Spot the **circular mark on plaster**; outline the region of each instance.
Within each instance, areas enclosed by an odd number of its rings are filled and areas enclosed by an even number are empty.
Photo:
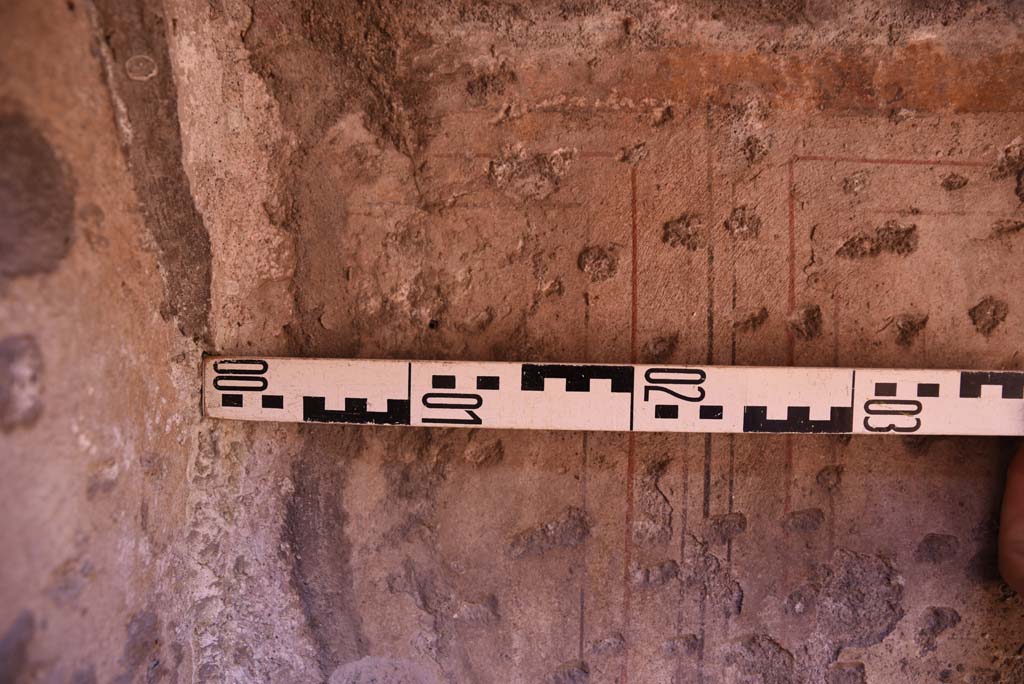
[[[577,262],[578,268],[590,277],[592,282],[599,282],[611,279],[618,271],[618,259],[615,246],[605,246],[595,245],[587,247],[579,253]]]
[[[844,193],[852,195],[857,195],[867,188],[869,180],[869,176],[866,170],[860,170],[843,179],[842,184],[842,189]]]
[[[840,486],[844,470],[844,466],[840,465],[830,465],[822,468],[817,474],[815,480],[818,485],[829,492],[833,492]]]
[[[673,657],[686,656],[691,657],[696,656],[699,652],[702,640],[697,634],[691,633],[686,634],[673,637],[663,642],[662,649],[666,656]]]
[[[894,320],[895,328],[895,340],[897,345],[904,347],[911,346],[913,342],[919,334],[925,327],[929,318],[928,314],[923,314],[908,312],[896,316]]]
[[[961,174],[951,173],[941,179],[941,187],[945,190],[950,192],[962,189],[964,187],[968,184],[969,179]]]
[[[142,82],[150,80],[156,75],[158,70],[156,63],[150,56],[143,54],[138,54],[130,57],[126,60],[124,66],[127,77],[132,80]]]
[[[3,338],[0,342],[0,431],[6,432],[18,427],[27,427],[32,425],[42,412],[41,379],[43,366],[42,355],[35,338],[29,334]]]
[[[820,307],[817,305],[809,305],[802,307],[793,313],[787,320],[787,324],[790,330],[796,339],[803,341],[808,341],[820,337],[822,329],[822,316]]]
[[[787,532],[792,533],[809,534],[817,531],[823,523],[825,518],[822,510],[817,508],[810,508],[791,512],[783,521],[783,527]]]
[[[464,458],[473,465],[480,466],[491,465],[499,463],[504,457],[504,447],[500,438],[495,440],[484,440],[471,442],[466,448],[464,452]]]
[[[914,561],[920,563],[938,564],[952,560],[959,554],[960,546],[958,538],[952,535],[939,533],[927,533],[921,539],[914,552]]]
[[[807,585],[803,585],[794,590],[786,599],[783,605],[785,613],[792,616],[801,616],[813,610],[816,602],[816,593],[815,589]]]
[[[21,112],[0,111],[0,278],[23,276],[51,272],[68,253],[73,236],[74,202],[71,182],[50,144]]]
[[[1003,300],[990,296],[986,296],[967,312],[971,321],[977,331],[987,337],[1006,319],[1009,311],[1008,304]]]
[[[768,320],[769,313],[766,307],[762,306],[739,310],[734,312],[733,325],[733,329],[738,332],[748,332],[757,330]]]
[[[704,246],[703,227],[703,221],[699,215],[692,213],[685,213],[664,223],[662,227],[662,242],[674,248],[681,247],[691,251],[696,251]]]
[[[923,617],[921,627],[916,640],[921,649],[921,655],[935,651],[937,647],[937,636],[958,625],[961,621],[961,616],[955,609],[947,607],[929,607]]]
[[[671,358],[678,346],[679,338],[678,333],[670,335],[660,336],[647,341],[643,346],[641,352],[641,356],[645,361],[653,363],[662,363]]]
[[[502,154],[489,162],[487,175],[492,183],[510,197],[519,201],[543,200],[559,189],[561,180],[576,156],[575,148],[560,148],[547,155],[541,153],[527,154],[520,145],[504,148]]]
[[[738,512],[729,513],[712,516],[709,520],[709,527],[712,539],[715,543],[724,544],[731,541],[744,532],[747,528],[747,520],[745,514]]]
[[[760,161],[766,157],[770,149],[770,140],[751,135],[747,137],[741,147],[742,155],[747,159],[748,163],[752,165]]]
[[[600,655],[617,654],[622,652],[625,646],[625,639],[621,633],[616,632],[600,640],[591,643],[588,649],[590,653]]]
[[[762,226],[762,219],[755,213],[754,208],[742,205],[732,209],[729,217],[724,222],[724,227],[728,234],[735,238],[743,240],[757,238]]]
[[[817,632],[836,652],[847,647],[866,647],[880,642],[893,631],[905,613],[903,607],[903,586],[898,570],[882,557],[862,555],[839,549],[833,556],[825,581],[816,599],[817,613]]]

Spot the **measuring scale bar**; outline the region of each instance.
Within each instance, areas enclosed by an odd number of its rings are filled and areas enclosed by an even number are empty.
[[[952,435],[1024,435],[1024,371],[1000,371],[641,365],[227,357],[209,357],[204,360],[204,414],[214,418],[263,421],[526,429],[749,433],[866,433]]]

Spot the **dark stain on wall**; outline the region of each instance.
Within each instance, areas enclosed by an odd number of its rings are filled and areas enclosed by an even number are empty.
[[[27,610],[23,610],[0,638],[0,682],[7,684],[16,682],[21,674],[25,672],[28,664],[28,648],[35,635],[36,624],[33,614]]]
[[[8,103],[0,103],[0,279],[52,272],[69,251],[73,236],[74,208],[73,184],[50,144],[25,115]]]
[[[292,466],[294,491],[287,505],[284,536],[292,561],[292,579],[317,647],[319,666],[325,678],[339,665],[366,654],[352,578],[351,546],[345,531],[348,516],[343,507],[344,488],[347,477],[345,461],[362,449],[362,438],[356,430],[337,430],[317,430],[318,440],[310,439]]]

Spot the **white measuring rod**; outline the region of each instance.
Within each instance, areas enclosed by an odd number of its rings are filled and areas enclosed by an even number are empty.
[[[1024,371],[920,370],[642,365],[228,357],[207,357],[204,362],[204,409],[213,418],[264,421],[485,428],[744,433],[858,433],[957,435],[1024,435]]]

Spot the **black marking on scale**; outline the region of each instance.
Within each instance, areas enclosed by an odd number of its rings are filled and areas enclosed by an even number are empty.
[[[940,386],[936,383],[917,383],[917,396],[920,398],[936,398],[940,396]]]
[[[589,392],[592,379],[610,379],[612,393],[632,393],[633,389],[634,370],[632,366],[577,365],[560,364],[522,364],[521,379],[521,390],[526,391],[544,391],[546,378],[564,378],[567,392]]]
[[[634,428],[634,400],[635,394],[633,390],[632,383],[632,368],[631,371],[630,401],[629,414],[629,431],[633,432]]]
[[[392,425],[410,425],[410,400],[387,399],[388,411],[367,411],[367,398],[345,398],[345,410],[325,409],[325,397],[303,396],[303,420],[309,422]]]
[[[678,405],[671,405],[659,404],[655,406],[655,419],[678,419]]]
[[[455,389],[456,385],[456,377],[453,375],[433,375],[431,384],[433,389]]]
[[[283,395],[262,395],[262,408],[267,409],[283,409]]]
[[[699,418],[703,420],[721,420],[723,416],[724,407],[720,405],[701,405],[699,408]]]
[[[253,360],[239,359],[223,359],[212,364],[215,375],[212,382],[213,388],[221,393],[221,407],[240,408],[244,407],[244,392],[262,392],[267,389],[268,383],[263,375],[269,368],[267,361],[258,359]]]
[[[222,359],[213,363],[213,368],[215,373],[229,375],[262,375],[268,370],[269,365],[267,361],[259,359]]]
[[[788,406],[786,419],[767,419],[767,406],[745,406],[744,411],[743,432],[766,433],[852,433],[853,423],[853,407],[831,407],[829,420],[810,420],[810,406]]]
[[[243,407],[243,394],[233,394],[223,393],[221,396],[221,405],[224,407]]]
[[[630,388],[630,432],[633,432],[633,390],[634,389]]]
[[[880,397],[893,397],[897,396],[897,383],[889,382],[875,382],[875,396]]]
[[[462,425],[482,425],[482,420],[475,411],[483,406],[483,398],[479,395],[467,393],[425,393],[421,400],[424,407],[430,409],[444,409],[460,411],[466,414],[466,418],[458,418],[446,417],[442,418],[422,417],[421,421],[425,423]]]
[[[500,378],[497,376],[477,376],[476,381],[476,388],[479,390],[500,390]]]
[[[961,371],[959,397],[964,398],[980,398],[982,385],[993,385],[1002,387],[1001,396],[1005,399],[1024,399],[1024,371]]]

